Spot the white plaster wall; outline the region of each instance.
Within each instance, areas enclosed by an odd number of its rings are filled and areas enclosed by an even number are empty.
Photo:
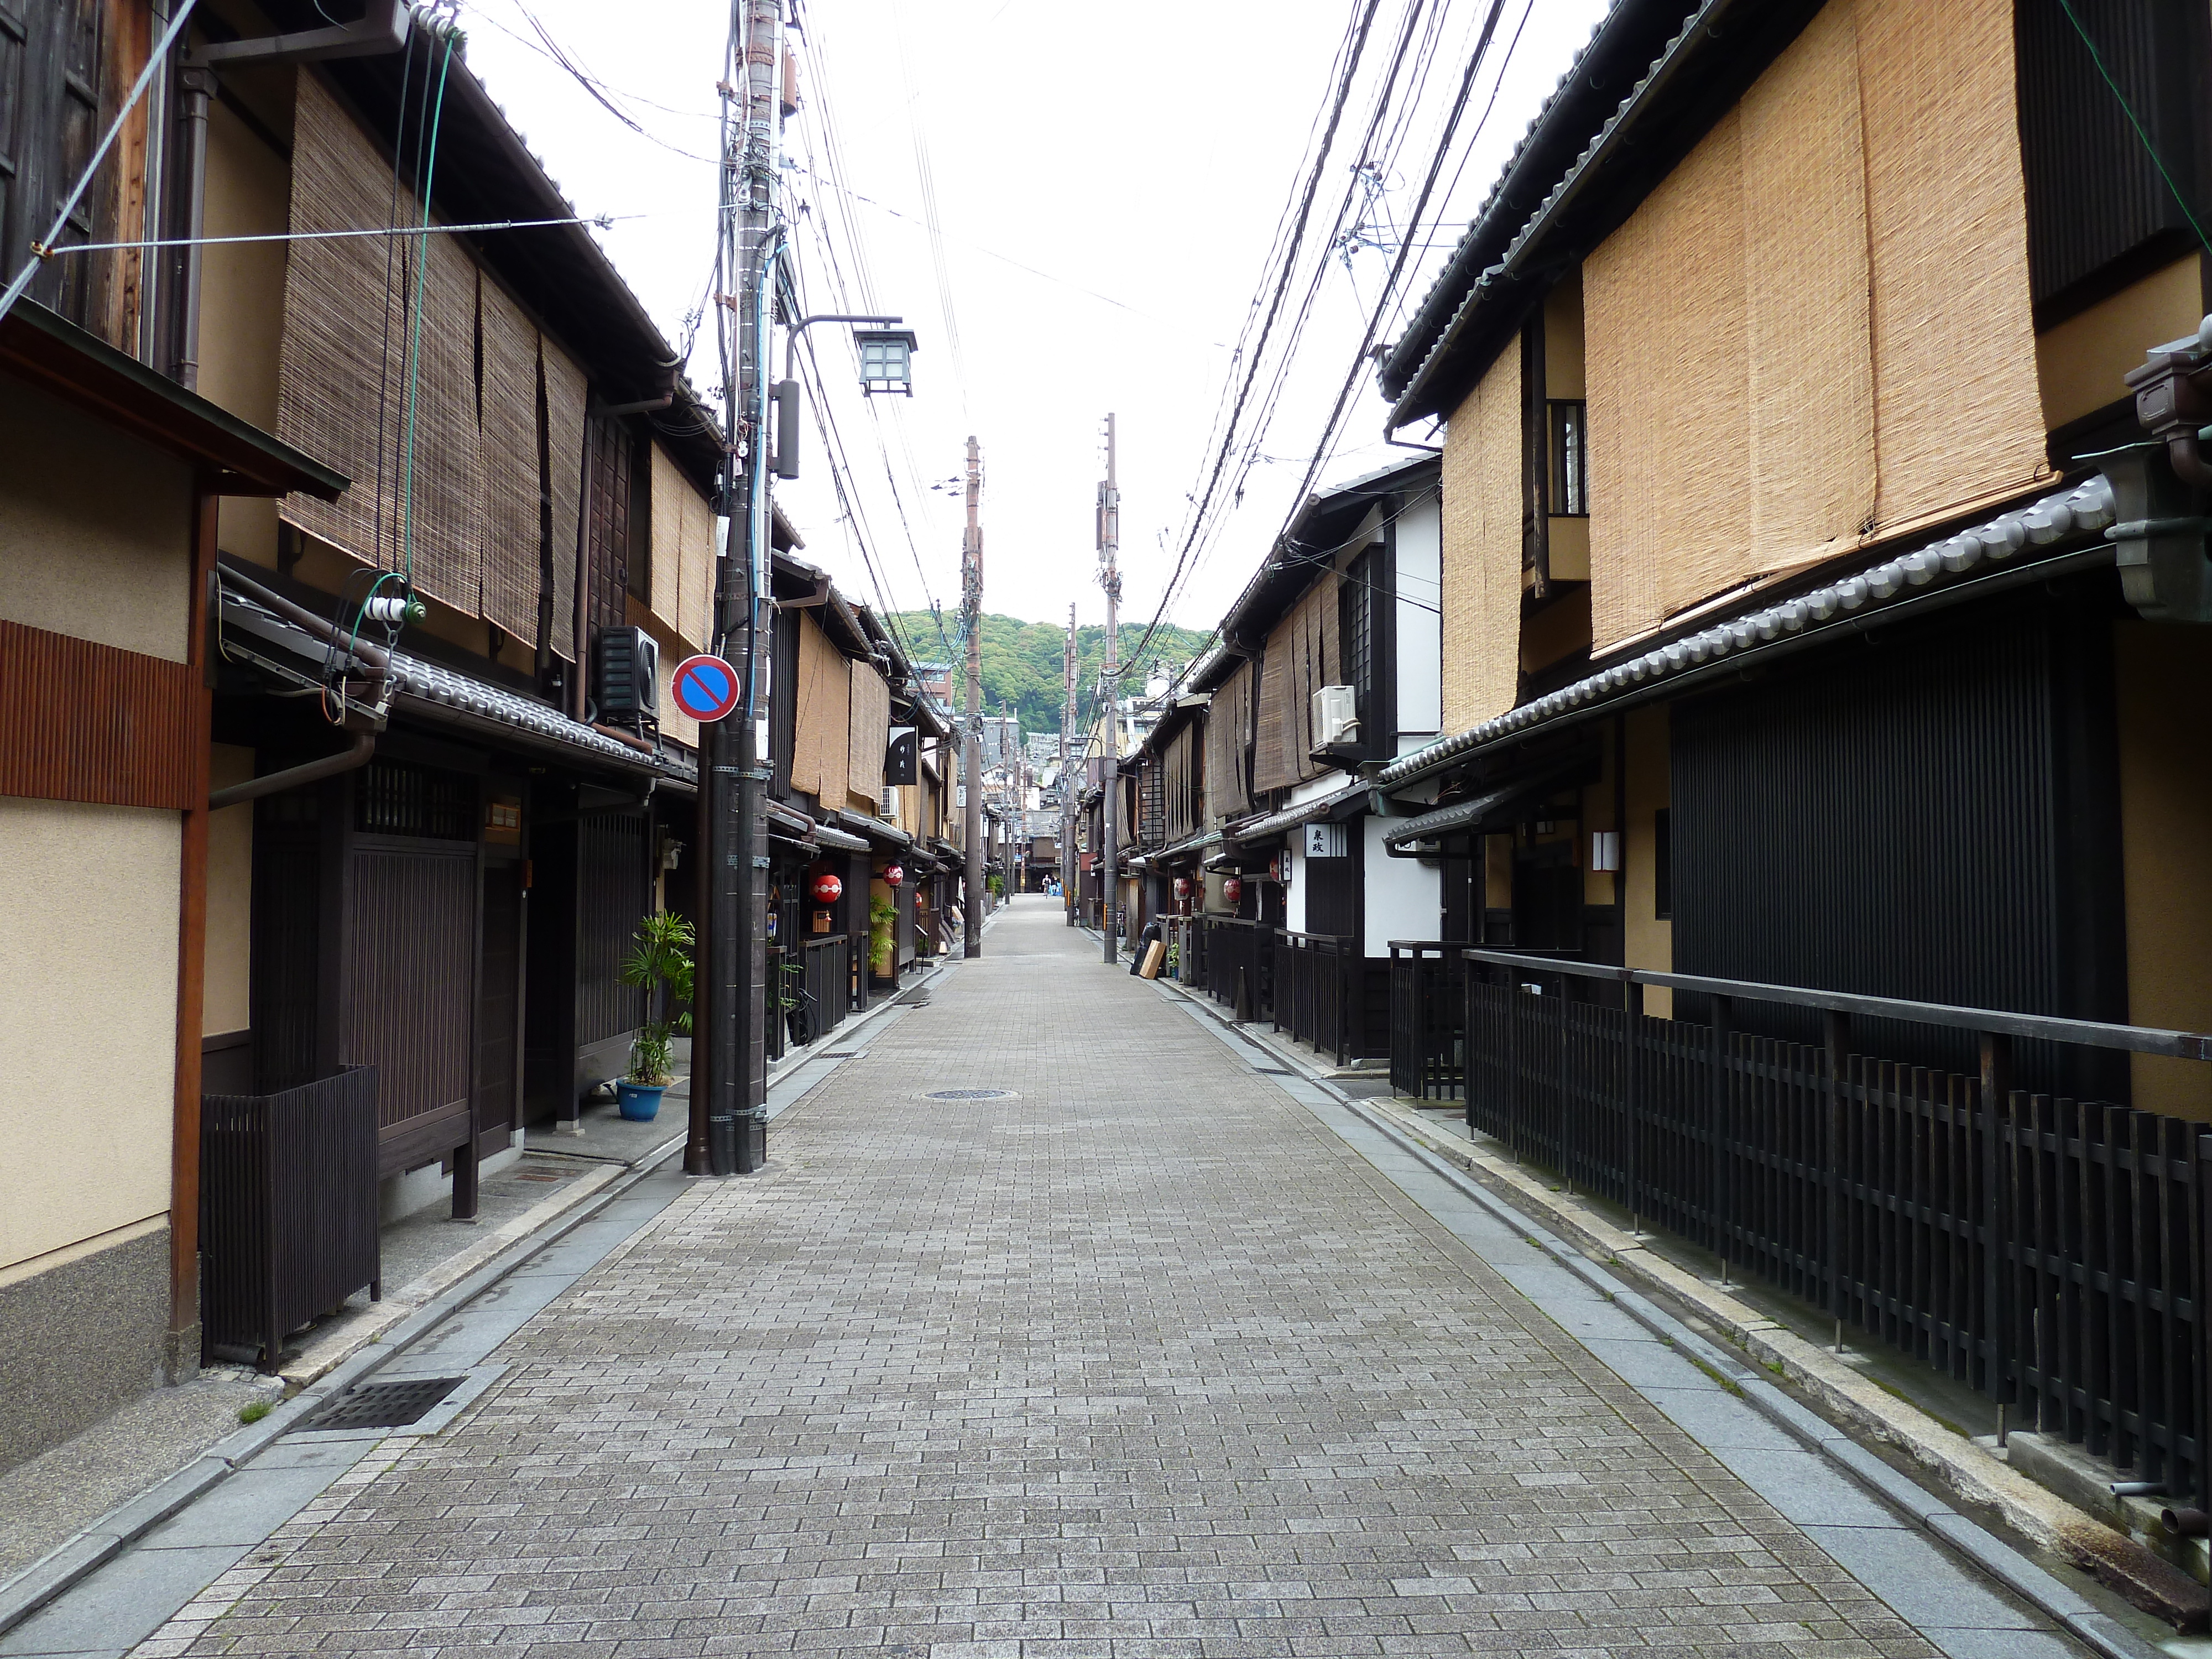
[[[1431,497],[1407,509],[1395,523],[1395,539],[1397,713],[1401,754],[1420,745],[1402,741],[1405,737],[1425,738],[1438,732],[1442,719],[1441,662],[1442,640],[1440,605],[1441,511],[1439,501]]]
[[[169,1206],[175,1060],[180,817],[174,811],[0,797],[0,1268],[166,1215]]]
[[[1392,820],[1369,815],[1359,820],[1364,833],[1364,953],[1368,957],[1386,958],[1391,939],[1428,939],[1438,938],[1441,926],[1440,871],[1423,866],[1418,860],[1389,857],[1383,844],[1383,833]]]
[[[189,472],[180,462],[11,377],[0,376],[0,618],[173,661],[186,659],[192,495]]]

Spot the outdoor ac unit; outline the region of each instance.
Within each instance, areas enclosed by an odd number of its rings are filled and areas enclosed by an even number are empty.
[[[1358,726],[1355,691],[1351,686],[1334,685],[1318,688],[1311,695],[1311,722],[1316,749],[1330,747],[1357,736]]]
[[[657,716],[657,642],[641,628],[603,628],[598,639],[598,684],[596,702],[600,719],[629,721]]]

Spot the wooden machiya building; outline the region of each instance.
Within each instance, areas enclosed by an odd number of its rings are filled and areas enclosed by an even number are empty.
[[[1392,1066],[1401,1093],[1465,1097],[1474,1127],[1965,1381],[2047,1433],[2200,1492],[2208,1346],[2195,1248],[2167,1248],[2203,1224],[2195,1127],[2212,1122],[2212,1071],[2191,1033],[2212,1029],[2212,872],[2200,850],[2212,799],[2212,590],[2197,428],[2212,416],[2212,268],[2194,231],[2212,200],[2206,15],[2142,0],[1843,0],[1784,5],[1622,0],[1543,110],[1381,370],[1393,428],[1442,440],[1442,738],[1378,769],[1384,848],[1436,870],[1435,931],[1393,952]],[[2053,1205],[2062,1186],[2112,1223],[2083,1231]]]
[[[30,884],[0,931],[26,1076],[52,1076],[66,1041],[83,1093],[51,1135],[52,1108],[10,1097],[3,1129],[23,1195],[0,1206],[0,1344],[10,1351],[0,1464],[34,1452],[207,1352],[274,1361],[289,1332],[376,1280],[379,1221],[435,1200],[470,1214],[479,1172],[518,1148],[526,1124],[573,1119],[591,1086],[622,1073],[645,1005],[617,971],[643,917],[696,908],[698,732],[668,698],[672,667],[710,643],[720,441],[666,343],[582,226],[407,237],[323,237],[332,229],[573,219],[571,210],[458,54],[394,6],[334,26],[307,4],[206,0],[64,240],[228,237],[188,250],[58,256],[0,331],[10,441],[0,505],[0,668],[12,717],[0,734],[0,863]],[[132,0],[88,9],[34,0],[15,21],[9,235],[51,212],[74,134],[111,121],[159,25]],[[42,967],[62,915],[103,919],[80,979]],[[421,102],[444,69],[434,169]],[[98,1007],[102,1041],[67,1033]]]
[[[1347,1062],[1386,1053],[1389,940],[1434,929],[1439,879],[1432,860],[1391,856],[1371,776],[1436,738],[1439,729],[1438,461],[1421,456],[1322,490],[1309,501],[1222,622],[1222,645],[1192,668],[1137,757],[1132,799],[1155,914],[1176,909],[1200,919],[1177,962],[1182,978]]]
[[[776,1051],[827,1032],[846,1016],[896,990],[901,976],[943,954],[960,896],[960,861],[947,799],[952,732],[896,637],[869,608],[851,603],[821,570],[785,552],[773,564],[775,696],[772,699],[770,963],[785,1017],[770,1039]],[[871,908],[880,902],[892,912],[887,929],[873,926]],[[824,878],[836,884],[836,896],[823,897]]]

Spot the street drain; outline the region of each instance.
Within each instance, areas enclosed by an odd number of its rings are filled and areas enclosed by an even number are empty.
[[[930,1100],[945,1101],[974,1101],[1003,1099],[1014,1097],[1014,1091],[1000,1089],[951,1089],[927,1092],[923,1097]]]
[[[359,1385],[349,1389],[300,1426],[307,1430],[333,1430],[401,1427],[412,1425],[461,1385],[467,1379],[457,1376],[402,1380]]]

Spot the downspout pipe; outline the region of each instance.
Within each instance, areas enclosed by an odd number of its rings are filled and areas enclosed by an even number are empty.
[[[269,795],[287,791],[364,767],[373,759],[377,742],[374,732],[358,732],[348,750],[295,767],[258,777],[223,789],[211,791],[208,798],[208,810],[211,812]]]
[[[187,391],[197,391],[199,332],[199,297],[202,285],[208,137],[210,101],[217,88],[216,76],[204,67],[186,67],[179,76],[182,96],[179,120],[184,139],[183,177],[178,181],[184,216],[180,230],[187,243],[181,251],[174,307],[176,347],[171,378]]]
[[[172,314],[175,323],[172,378],[187,390],[197,390],[200,298],[202,289],[210,103],[219,89],[215,66],[313,61],[386,54],[404,48],[414,21],[404,0],[372,0],[368,13],[358,22],[325,28],[205,45],[183,58],[179,80],[183,96],[180,109],[185,154],[182,176],[177,180],[184,240]]]

